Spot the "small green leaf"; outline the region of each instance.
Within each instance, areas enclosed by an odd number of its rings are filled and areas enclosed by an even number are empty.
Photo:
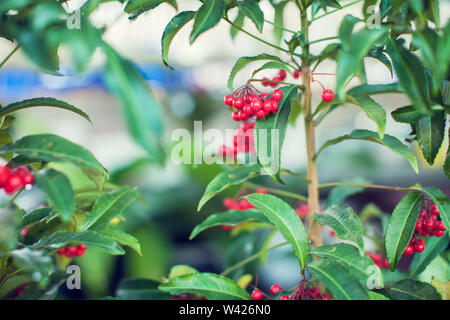
[[[348,197],[357,193],[364,191],[364,187],[352,186],[348,186],[342,185],[344,186],[339,186],[332,188],[328,196],[325,208],[327,208],[335,204],[340,203]],[[370,184],[370,182],[363,178],[358,177],[347,181],[344,181],[344,183],[361,184]]]
[[[253,177],[260,175],[261,167],[258,165],[245,165],[221,173],[212,179],[207,186],[205,191],[202,197],[199,202],[198,209],[199,212],[206,202],[212,198],[217,194],[224,190],[230,186],[240,184],[245,181]]]
[[[330,290],[335,298],[339,300],[368,300],[370,299],[366,290],[362,286],[359,281],[355,278],[338,263],[325,259],[319,259],[307,265],[307,268],[310,273]]]
[[[260,8],[258,3],[254,0],[246,0],[244,1],[238,1],[238,4],[240,9],[245,15],[246,16],[252,20],[259,32],[262,32],[264,23],[264,14],[262,10]]]
[[[334,145],[340,142],[347,140],[364,140],[374,142],[385,146],[394,152],[400,155],[408,161],[416,173],[418,173],[418,164],[417,159],[413,152],[409,148],[396,138],[390,135],[385,134],[382,140],[377,133],[367,130],[357,129],[348,134],[328,141],[323,144],[317,153],[316,157],[323,149],[329,146]]]
[[[195,18],[193,29],[190,36],[190,43],[192,44],[197,38],[201,34],[217,25],[224,15],[225,11],[225,2],[222,0],[205,0],[202,5],[196,13]]]
[[[363,229],[360,220],[351,207],[346,207],[340,204],[336,204],[320,213],[315,213],[315,221],[322,225],[327,225],[335,231],[337,237],[344,240],[348,240],[354,242],[362,251],[364,248],[363,233]]]
[[[42,221],[50,215],[53,211],[53,209],[49,208],[39,208],[28,213],[22,217],[22,220],[19,226],[21,229],[31,225],[38,222]]]
[[[392,112],[391,113],[392,116],[394,120],[401,123],[405,123],[412,124],[414,123],[423,116],[423,114],[419,112],[412,106],[406,106],[397,109]]]
[[[256,74],[260,72],[261,71],[269,69],[275,69],[279,70],[282,69],[290,73],[291,73],[291,71],[289,67],[284,63],[283,63],[276,61],[269,61],[259,68],[255,70],[252,74],[251,78],[254,78]]]
[[[384,133],[386,126],[386,113],[382,106],[380,105],[374,100],[368,96],[360,96],[354,98],[358,102],[358,106],[362,108],[368,117],[375,122],[378,130],[378,134],[381,139],[384,137]]]
[[[170,66],[169,59],[169,49],[173,39],[178,32],[190,21],[194,18],[196,12],[190,11],[185,11],[178,14],[171,19],[167,25],[164,31],[161,39],[162,55],[162,59],[165,65],[171,69],[174,69]]]
[[[47,98],[41,97],[43,98],[34,98],[25,100],[18,102],[13,103],[8,105],[3,108],[0,108],[0,117],[3,117],[20,110],[33,107],[53,107],[71,111],[81,116],[87,120],[92,123],[90,118],[86,113],[70,104],[60,100],[53,98]]]
[[[415,227],[423,202],[424,198],[422,194],[417,192],[412,192],[406,196],[398,203],[393,212],[388,224],[385,237],[385,242],[387,257],[389,261],[391,270],[393,271],[397,265],[403,253],[410,241],[414,232]]]
[[[240,28],[242,28],[244,23],[245,17],[245,16],[240,9],[234,21],[233,22],[234,25]],[[240,30],[239,29],[234,27],[235,26],[230,26],[230,35],[233,40],[235,39]]]
[[[111,239],[118,242],[118,243],[129,247],[136,251],[139,255],[142,255],[141,248],[138,239],[131,235],[116,227],[105,227],[101,229],[98,232]]]
[[[253,220],[260,221],[264,223],[271,223],[263,214],[256,210],[251,209],[249,210],[232,210],[221,213],[216,213],[211,215],[200,224],[195,227],[192,232],[189,238],[191,240],[195,237],[201,232],[212,227],[217,226],[224,225],[233,227],[238,225],[244,222]]]
[[[113,240],[96,231],[87,230],[82,232],[73,232],[65,230],[63,231],[58,231],[48,236],[42,238],[38,241],[30,246],[32,249],[47,249],[54,250],[65,247],[74,243],[80,243],[89,247],[95,247],[114,255],[121,255],[126,252]]]
[[[159,286],[158,289],[164,292],[168,292],[173,295],[178,295],[182,293],[195,293],[203,295],[209,300],[233,300],[237,299],[248,300],[252,298],[246,291],[241,288],[232,280],[223,276],[211,273],[195,273],[193,274],[189,274],[177,277]]]
[[[286,240],[290,242],[299,261],[302,270],[305,266],[308,253],[308,240],[304,226],[302,222],[294,210],[285,202],[279,198],[272,195],[260,193],[254,193],[245,197],[248,201],[260,211],[281,233]]]
[[[348,91],[348,94],[354,97],[361,96],[371,95],[375,94],[394,93],[398,93],[402,92],[397,82],[393,83],[387,84],[364,84],[356,86],[352,88]]]
[[[274,25],[273,30],[275,38],[275,42],[278,44],[280,43],[282,38],[283,38],[284,15],[284,11],[285,7],[288,2],[289,1],[283,0],[276,4],[273,4],[274,10]]]
[[[433,286],[427,283],[422,282],[409,279],[405,279],[400,281],[393,284],[389,291],[391,296],[396,300],[441,300],[441,296]]]
[[[409,277],[412,278],[424,271],[425,269],[440,253],[446,249],[449,243],[448,232],[441,237],[429,237],[425,238],[425,249],[422,253],[414,255],[414,257],[409,268]]]
[[[66,222],[70,220],[75,209],[75,195],[69,180],[63,173],[51,169],[43,173],[35,174],[36,183],[46,195],[50,204],[56,212],[60,214],[62,220]]]
[[[433,165],[437,155],[443,143],[445,134],[446,122],[446,113],[443,111],[437,111],[439,112],[434,112],[429,116],[424,116],[417,120],[415,124],[417,135],[417,141],[424,157],[429,165]]]
[[[168,277],[169,280],[173,279],[179,276],[196,273],[198,273],[198,271],[194,268],[188,265],[175,265],[170,269]]]

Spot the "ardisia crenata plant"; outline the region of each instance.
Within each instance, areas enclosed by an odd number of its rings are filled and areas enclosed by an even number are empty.
[[[239,58],[232,69],[228,81],[229,94],[224,97],[224,103],[230,110],[230,117],[241,124],[233,140],[233,146],[223,146],[217,152],[231,161],[240,153],[257,155],[257,163],[231,164],[209,183],[199,203],[198,211],[211,199],[229,187],[243,185],[236,197],[224,199],[225,212],[212,214],[192,231],[191,240],[204,230],[217,226],[227,229],[238,229],[247,223],[256,221],[281,233],[286,241],[270,247],[266,245],[260,251],[229,267],[220,274],[204,273],[183,265],[175,266],[160,286],[147,282],[149,293],[157,289],[172,294],[177,299],[274,299],[289,300],[312,299],[447,299],[444,288],[449,285],[433,279],[432,283],[417,280],[418,275],[438,257],[443,268],[448,268],[448,230],[450,226],[450,200],[441,190],[433,186],[401,186],[373,185],[364,179],[356,177],[350,181],[322,184],[318,180],[317,160],[322,150],[348,140],[361,140],[382,145],[402,158],[419,175],[418,158],[407,144],[417,144],[426,162],[432,166],[448,134],[446,123],[449,110],[448,86],[450,57],[450,21],[440,21],[440,4],[438,0],[358,0],[354,1],[322,0],[283,0],[279,1],[235,0],[200,0],[191,11],[179,12],[170,20],[162,36],[162,60],[170,69],[169,48],[175,35],[191,21],[190,44],[220,23],[228,23],[232,39],[240,32],[276,50],[277,54],[263,53]],[[241,276],[246,265],[266,255],[268,251],[289,244],[299,263],[300,284],[293,289],[282,288],[275,283],[269,295],[263,292],[248,274]],[[338,115],[341,107],[347,104],[361,108],[376,127],[376,132],[361,128],[330,140],[320,146],[316,145],[316,128],[329,114]],[[303,176],[282,168],[279,161],[287,126],[299,118],[303,118],[306,139],[305,150],[307,175]],[[400,192],[404,195],[389,217],[371,204],[358,215],[342,202],[348,196],[371,188]],[[394,120],[412,127],[410,137],[395,137],[385,133],[387,116],[385,108],[377,102],[374,96],[388,93],[404,94],[411,103],[390,113]],[[293,175],[307,182],[307,196],[274,188],[250,192],[262,186],[246,181],[266,174],[283,184],[283,175]],[[362,6],[362,14],[358,16],[346,14],[334,36],[319,39],[311,38],[312,30],[324,28],[321,18],[346,11],[349,6]],[[367,84],[365,58],[374,58],[396,78],[390,84]],[[133,19],[163,3],[177,8],[177,1],[127,0],[125,10]],[[300,30],[292,30],[284,27],[283,12],[286,7],[298,10]],[[259,32],[268,27],[273,28],[276,42],[271,42],[243,28],[245,19],[251,21]],[[367,251],[367,241],[374,237],[370,218],[381,219],[374,252]],[[236,88],[234,79],[238,73],[248,72],[246,68],[250,63],[260,63],[259,67],[248,75],[248,80]],[[322,88],[321,103],[312,105],[312,88],[315,84]],[[274,8],[274,21],[268,20],[259,6],[264,2]],[[336,72],[321,72],[322,62],[328,59],[336,61]],[[320,207],[320,190],[333,187],[324,209]],[[415,253],[408,269],[398,270],[400,258]],[[298,208],[294,208],[279,197],[305,200]],[[335,77],[335,88],[326,88],[320,80],[324,77]],[[448,150],[442,172],[450,179],[450,159]],[[337,239],[332,244],[323,244],[325,229]],[[319,53],[312,54],[312,46],[327,41],[328,45]],[[258,77],[260,71],[275,69],[272,77]],[[350,87],[350,79],[359,79],[359,85]],[[390,277],[385,285],[384,276]]]

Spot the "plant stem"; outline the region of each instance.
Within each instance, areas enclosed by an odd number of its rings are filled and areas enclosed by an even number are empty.
[[[234,265],[228,268],[221,273],[222,276],[225,276],[234,271],[258,258],[264,254],[274,249],[285,245],[290,243],[287,241],[280,243],[270,247],[262,250],[257,253],[254,254]]]
[[[272,193],[287,197],[301,200],[306,201],[308,200],[308,198],[304,196],[294,193],[287,191],[282,190],[268,187],[252,183],[248,182],[244,183],[249,187],[255,189],[259,188],[263,188]]]
[[[18,44],[8,55],[0,64],[0,68],[4,67],[3,66],[20,47],[20,44]]]
[[[250,82],[256,81],[257,82],[261,82],[266,81],[273,82],[279,84],[291,85],[299,87],[302,91],[304,88],[304,86],[302,85],[288,82],[280,81],[271,80],[257,79],[251,79]]]
[[[421,191],[413,188],[404,187],[400,187],[381,185],[361,184],[352,183],[340,182],[336,182],[334,183],[330,183],[322,184],[317,187],[320,189],[329,188],[339,186],[349,186],[360,187],[368,189],[380,189],[397,191],[414,192]]]
[[[269,21],[271,20],[264,19],[264,21],[278,28],[290,33],[295,34],[296,34],[296,32],[292,30],[286,28],[274,23],[275,22]]]
[[[303,52],[304,56],[303,61],[303,70],[302,74],[303,82],[306,87],[304,94],[304,118],[306,142],[307,164],[308,192],[308,203],[309,209],[308,220],[311,225],[311,230],[309,234],[309,237],[312,242],[313,247],[317,247],[322,245],[322,226],[314,222],[314,213],[319,212],[320,211],[319,200],[318,177],[315,159],[315,128],[312,115],[311,100],[311,73],[309,72],[310,56],[309,44],[305,44]],[[301,12],[301,29],[305,37],[307,43],[309,42],[309,24],[307,16],[306,10]]]
[[[226,21],[233,27],[237,29],[251,37],[275,49],[282,51],[286,53],[295,55],[296,56],[301,57],[302,55],[294,53],[290,53],[289,50],[287,50],[271,43],[263,39],[256,36],[242,28],[238,26],[231,21],[227,18],[222,18]]]
[[[337,39],[339,38],[336,36],[329,36],[331,37],[327,37],[320,39],[319,39],[312,41],[309,42],[309,45],[325,41]]]
[[[352,2],[334,10],[329,11],[321,15],[311,19],[309,22],[312,23],[312,22],[317,20],[334,13],[341,10],[345,8],[353,5],[362,1],[364,0],[357,0]]]

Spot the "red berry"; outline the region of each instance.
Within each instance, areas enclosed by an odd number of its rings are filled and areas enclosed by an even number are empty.
[[[239,112],[238,111],[234,111],[232,114],[232,118],[234,121],[238,121],[240,120],[239,116]]]
[[[254,111],[256,112],[261,110],[263,106],[263,104],[261,100],[257,99],[256,99],[252,101],[251,106],[253,110]]]
[[[277,89],[273,91],[272,98],[276,100],[276,101],[280,101],[283,97],[283,92],[281,90]]]
[[[19,189],[23,186],[21,178],[15,174],[13,174],[9,179],[5,185],[4,184],[4,189],[7,194],[11,194],[15,192],[15,191]]]
[[[281,290],[282,292],[282,287],[279,285],[277,284],[275,284],[271,286],[270,291],[272,295],[274,295],[280,292]]]
[[[12,174],[12,172],[9,167],[0,165],[0,188],[4,186],[9,180]]]
[[[233,106],[238,109],[242,109],[244,105],[244,99],[241,98],[241,97],[237,97],[233,99]]]
[[[432,205],[430,208],[430,212],[434,215],[439,215],[439,211],[437,206],[436,205]]]
[[[248,119],[249,117],[250,116],[246,113],[242,111],[239,111],[239,120],[244,121]]]
[[[417,231],[421,231],[423,226],[422,221],[419,219],[416,223],[415,230]]]
[[[224,103],[229,106],[232,106],[233,104],[233,99],[234,99],[232,95],[226,95],[224,98]]]
[[[436,226],[439,231],[445,231],[446,229],[444,225],[443,224],[442,220],[440,220],[436,222]]]
[[[263,294],[260,290],[257,289],[253,290],[253,291],[251,295],[253,300],[261,300],[263,298]]]
[[[250,105],[251,104],[246,104],[243,109],[244,113],[245,113],[250,116],[253,115],[254,111]]]
[[[225,208],[230,209],[234,206],[234,201],[233,199],[228,197],[223,200],[223,204]]]
[[[244,96],[244,100],[245,104],[249,104],[252,102],[253,96],[251,94],[247,94]]]
[[[16,175],[20,178],[23,185],[30,185],[34,183],[34,178],[32,174],[27,168],[23,167],[19,168],[13,173]]]
[[[425,249],[425,244],[423,243],[417,243],[416,245],[415,243],[414,249],[416,252],[420,252],[419,253],[424,251]]]
[[[271,88],[272,86],[273,88],[278,86],[279,85],[278,81],[279,82],[283,80],[279,77],[277,75],[276,77],[272,78],[272,82],[270,84]]]
[[[62,255],[64,255],[66,253],[66,249],[64,248],[62,248],[58,250],[57,253],[57,254]]]
[[[431,219],[427,219],[429,220],[426,220],[424,225],[425,229],[429,231],[433,230],[435,226],[435,222]]]
[[[408,245],[405,250],[404,253],[404,254],[409,255],[413,254],[414,252],[414,247],[412,245]]]
[[[280,300],[289,300],[289,296],[285,295],[284,295],[280,297]]]
[[[387,258],[384,258],[382,266],[383,268],[388,269],[390,266],[389,262]]]
[[[261,119],[265,117],[264,116],[267,114],[263,111],[265,110],[259,110],[261,111],[257,111],[255,114],[257,117]]]
[[[266,100],[265,102],[264,100],[263,106],[263,110],[265,113],[269,113],[272,109],[272,101],[270,100]]]
[[[419,218],[424,219],[426,219],[427,215],[427,214],[426,210],[422,210],[419,215]]]
[[[324,101],[326,102],[330,102],[334,98],[334,94],[332,90],[328,89],[327,89],[323,91],[321,96]]]
[[[287,73],[284,69],[280,69],[279,72],[279,76],[281,80],[284,80],[286,78],[287,74]]]
[[[78,247],[79,251],[80,250],[86,251],[88,247],[83,245],[84,244],[79,244]]]
[[[300,77],[300,72],[298,70],[294,70],[293,75],[294,78],[297,79]]]
[[[274,114],[275,113],[278,111],[279,105],[277,101],[272,100],[271,103],[272,101],[271,106],[271,110]]]
[[[445,233],[445,231],[441,230],[436,230],[434,233],[434,234],[436,237],[440,237],[444,235]]]
[[[246,210],[251,208],[254,206],[246,199],[241,199],[239,203],[240,210]]]

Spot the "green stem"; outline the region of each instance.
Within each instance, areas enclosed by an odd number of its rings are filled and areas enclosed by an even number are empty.
[[[313,18],[308,22],[312,23],[312,22],[317,20],[334,13],[341,10],[345,8],[353,5],[362,1],[364,0],[357,0],[348,4],[334,10],[332,10],[314,18]]]
[[[0,68],[4,67],[3,66],[20,47],[20,44],[18,44],[8,55],[0,64]]]
[[[289,50],[287,50],[269,42],[263,39],[256,36],[242,28],[238,26],[231,21],[227,18],[222,18],[226,21],[233,27],[237,29],[251,37],[273,48],[284,52],[290,54]],[[296,56],[301,57],[301,54],[291,53]]]
[[[250,82],[256,81],[257,82],[269,81],[275,83],[280,84],[291,85],[296,86],[300,88],[301,91],[302,89],[303,91],[304,87],[303,85],[287,82],[281,81],[270,80],[258,79],[251,79]]]
[[[319,189],[329,188],[339,186],[347,186],[360,187],[368,189],[380,189],[398,191],[415,192],[419,191],[419,190],[412,188],[404,187],[400,187],[381,185],[361,184],[352,183],[341,182],[337,182],[333,183],[319,184]]]
[[[254,254],[234,265],[228,268],[220,274],[223,276],[225,276],[232,272],[249,263],[255,260],[261,256],[274,249],[285,245],[290,243],[286,241],[270,247],[262,250],[257,253]]]
[[[266,19],[264,19],[264,21],[278,28],[290,33],[295,34],[296,34],[296,32],[292,30],[286,28],[274,23],[275,22],[270,21]]]
[[[298,199],[303,201],[307,201],[307,197],[294,193],[287,191],[282,190],[268,187],[252,183],[248,182],[246,182],[246,186],[247,186],[254,189],[263,188],[272,193],[291,198]]]
[[[312,44],[318,43],[323,41],[334,40],[340,38],[337,36],[329,36],[331,37],[327,37],[315,40],[309,42],[310,46]]]

